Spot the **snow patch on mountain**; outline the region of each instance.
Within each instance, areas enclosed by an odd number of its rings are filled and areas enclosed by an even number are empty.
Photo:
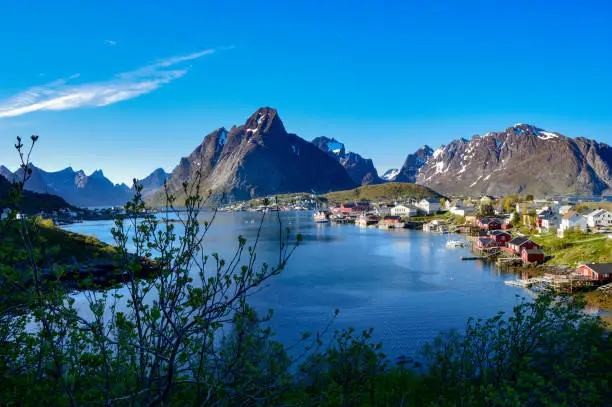
[[[386,171],[381,177],[381,178],[387,181],[392,181],[396,178],[400,171],[400,170],[396,168]]]

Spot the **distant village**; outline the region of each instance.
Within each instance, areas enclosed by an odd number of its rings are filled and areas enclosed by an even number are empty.
[[[494,261],[501,266],[534,266],[543,264],[553,256],[529,236],[552,235],[559,239],[573,232],[585,234],[587,239],[612,239],[612,211],[597,206],[599,202],[575,199],[535,199],[529,196],[522,198],[516,196],[506,197],[483,196],[476,198],[417,198],[409,197],[378,201],[324,202],[314,196],[295,195],[272,204],[241,203],[224,207],[224,211],[294,211],[305,210],[314,211],[313,220],[317,223],[355,224],[364,227],[387,228],[412,228],[434,233],[458,233],[467,236],[467,242],[447,241],[450,245],[468,245],[476,255],[465,259],[483,259]],[[585,263],[561,275],[549,274],[533,279],[526,278],[508,283],[512,285],[528,286],[535,284],[546,284],[564,288],[568,286],[575,288],[587,285],[601,285],[612,281],[612,263]]]

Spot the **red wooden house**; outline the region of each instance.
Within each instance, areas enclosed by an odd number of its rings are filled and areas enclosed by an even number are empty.
[[[516,237],[507,243],[507,251],[515,254],[520,255],[523,248],[530,250],[533,249],[541,249],[541,246],[529,239],[525,237]]]
[[[501,225],[502,226],[500,221],[496,219],[484,218],[482,218],[477,220],[477,226],[482,229],[489,230],[497,230],[501,229]]]
[[[345,203],[347,204],[342,204],[338,207],[336,207],[332,208],[332,213],[337,214],[350,214],[356,211],[355,206],[354,204],[350,203]]]
[[[492,239],[487,237],[480,237],[482,238],[478,238],[475,242],[475,247],[479,249],[488,249],[497,247],[497,246],[496,242]]]
[[[529,249],[523,248],[521,252],[521,258],[524,263],[532,263],[539,264],[543,263],[545,259],[545,255],[543,250],[539,249]]]
[[[612,263],[592,263],[590,264],[586,264],[579,266],[579,272],[581,275],[590,279],[601,281],[612,280]]]
[[[512,237],[510,233],[499,230],[489,231],[489,235],[488,237],[492,239],[496,242],[498,246],[505,246],[507,242],[509,242],[512,238]]]

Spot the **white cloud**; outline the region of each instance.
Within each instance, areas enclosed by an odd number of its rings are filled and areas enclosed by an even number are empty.
[[[215,50],[205,50],[186,55],[163,59],[136,70],[118,74],[108,81],[70,85],[70,81],[79,78],[81,74],[76,74],[64,79],[60,79],[44,85],[30,88],[6,100],[0,102],[0,118],[14,117],[37,111],[52,111],[73,109],[87,107],[101,107],[137,97],[151,92],[185,75],[190,67],[185,67],[181,69],[167,69],[178,64],[212,54]]]
[[[112,40],[104,40],[104,44],[111,46],[115,46],[117,43],[116,41]]]

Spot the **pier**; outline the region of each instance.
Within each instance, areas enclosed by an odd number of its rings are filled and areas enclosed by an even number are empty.
[[[527,279],[511,280],[504,281],[504,284],[511,286],[530,288],[537,286],[540,288],[548,288],[560,291],[572,292],[575,290],[595,285],[595,281],[587,278],[579,274],[559,275],[546,274],[546,275],[539,277],[535,277]]]

